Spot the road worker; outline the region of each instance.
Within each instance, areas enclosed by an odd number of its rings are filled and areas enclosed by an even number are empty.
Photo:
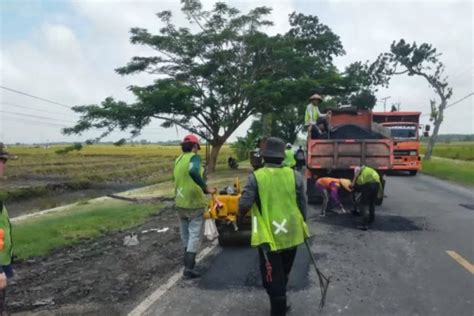
[[[305,124],[307,127],[308,134],[308,138],[311,137],[311,139],[313,134],[312,130],[315,126],[317,124],[318,118],[330,118],[331,116],[331,111],[329,111],[325,114],[321,113],[319,109],[320,104],[323,102],[323,98],[318,94],[313,94],[309,99],[310,103],[307,105],[305,113]]]
[[[330,206],[330,201],[333,205],[331,206],[336,206],[339,208],[339,212],[346,213],[343,205],[340,200],[339,195],[339,190],[342,188],[349,192],[352,192],[351,186],[351,182],[349,179],[337,178],[326,177],[322,177],[317,180],[316,185],[317,189],[321,191],[323,198],[323,202],[320,216],[325,216],[327,211]]]
[[[286,146],[285,155],[285,157],[283,161],[283,165],[288,167],[293,168],[296,166],[296,160],[294,151],[292,149],[292,144],[288,143]]]
[[[360,193],[360,197],[356,203],[356,210],[358,205],[362,216],[363,217],[362,224],[357,227],[363,230],[368,230],[369,224],[373,222],[375,218],[375,203],[377,198],[383,194],[383,190],[380,177],[377,171],[367,166],[355,167],[354,173],[354,177],[352,181],[351,187],[355,193]]]
[[[5,301],[6,291],[8,280],[13,277],[12,260],[12,253],[13,247],[11,233],[11,226],[9,218],[8,212],[2,200],[0,198],[0,316],[5,314]]]
[[[305,153],[302,147],[303,146],[299,146],[298,150],[297,150],[295,155],[296,161],[296,169],[299,171],[301,171],[305,165]]]
[[[262,151],[265,166],[250,174],[239,202],[239,222],[251,209],[252,223],[251,245],[258,248],[262,281],[263,285],[269,296],[271,307],[271,315],[285,315],[288,309],[286,291],[289,276],[296,254],[296,247],[304,242],[309,235],[307,226],[305,222],[306,214],[306,199],[303,179],[300,173],[282,165],[285,155],[285,144],[280,138],[269,137]]]
[[[180,224],[180,233],[184,248],[184,269],[183,273],[186,278],[195,278],[201,276],[195,269],[196,255],[199,249],[201,239],[203,223],[203,214],[208,202],[205,194],[210,194],[215,193],[215,189],[208,188],[203,178],[203,168],[201,162],[201,158],[196,154],[200,148],[198,139],[194,134],[189,134],[183,140],[181,144],[182,154],[176,159],[173,173],[175,185],[175,202]]]

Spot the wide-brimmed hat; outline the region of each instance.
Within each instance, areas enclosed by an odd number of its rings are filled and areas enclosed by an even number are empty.
[[[347,179],[343,179],[345,178],[341,179],[340,178],[340,182],[343,188],[348,191],[351,192],[352,190],[351,185],[351,181]]]
[[[279,138],[275,137],[269,137],[266,141],[263,149],[261,154],[265,159],[265,157],[272,158],[280,158],[284,159],[285,157],[285,144],[283,140]]]
[[[314,95],[310,96],[309,100],[311,101],[312,100],[320,100],[322,103],[323,99],[319,94],[312,94]]]

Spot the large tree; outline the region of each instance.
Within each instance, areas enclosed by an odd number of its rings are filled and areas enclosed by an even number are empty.
[[[131,44],[149,46],[157,52],[155,56],[135,56],[127,65],[116,70],[121,76],[144,72],[158,76],[152,85],[141,87],[133,85],[129,88],[136,97],[136,102],[131,104],[108,98],[99,105],[86,105],[73,107],[82,116],[75,126],[64,130],[65,134],[80,133],[93,127],[103,130],[102,137],[116,129],[131,130],[133,136],[139,135],[141,129],[150,123],[152,118],[161,119],[164,127],[179,126],[202,137],[212,145],[209,166],[211,172],[214,168],[219,150],[236,129],[249,117],[257,113],[277,111],[301,94],[307,95],[317,85],[331,85],[332,76],[338,73],[332,63],[333,57],[344,53],[339,37],[315,17],[293,13],[289,18],[291,29],[284,35],[269,36],[262,31],[262,27],[272,25],[266,18],[271,9],[264,7],[258,7],[244,14],[224,3],[216,3],[211,11],[204,11],[199,0],[184,0],[182,8],[190,23],[196,24],[197,31],[175,26],[172,22],[172,14],[168,11],[157,13],[158,17],[165,26],[155,35],[142,28],[132,28],[131,33]]]
[[[445,67],[439,58],[441,55],[432,45],[425,43],[419,45],[415,43],[409,44],[403,39],[391,43],[390,52],[381,54],[372,66],[375,75],[388,86],[389,81],[392,76],[406,74],[409,76],[418,76],[424,78],[437,95],[439,100],[430,100],[431,112],[431,116],[430,120],[434,122],[434,130],[429,140],[424,159],[429,161],[433,150],[443,118],[443,114],[448,101],[451,97],[453,92],[444,73]]]

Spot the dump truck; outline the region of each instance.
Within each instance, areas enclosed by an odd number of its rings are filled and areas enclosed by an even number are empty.
[[[421,112],[414,112],[397,111],[393,112],[373,112],[373,121],[382,125],[390,130],[394,145],[394,161],[392,169],[396,171],[407,171],[414,176],[421,170],[422,166],[420,154],[420,130],[422,127],[419,123]],[[425,133],[429,133],[429,125],[425,125]]]
[[[385,181],[384,177],[387,171],[391,169],[393,164],[393,142],[388,129],[373,121],[373,111],[349,107],[332,110],[332,114],[329,120],[330,130],[326,139],[307,139],[307,166],[306,173],[308,203],[316,203],[321,201],[321,196],[315,185],[318,178],[327,176],[336,177],[353,178],[354,170],[357,166],[364,165],[372,167],[380,174],[383,186],[385,189]],[[382,204],[383,196],[376,201],[377,205]]]

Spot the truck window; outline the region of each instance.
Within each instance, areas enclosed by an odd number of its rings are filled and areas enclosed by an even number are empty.
[[[395,139],[411,139],[416,140],[417,138],[417,130],[416,126],[412,125],[394,125],[390,126],[385,126],[390,129],[392,138]]]

